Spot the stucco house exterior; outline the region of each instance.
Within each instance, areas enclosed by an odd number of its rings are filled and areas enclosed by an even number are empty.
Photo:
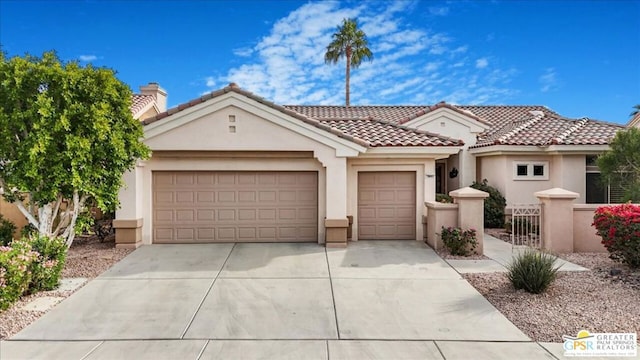
[[[442,103],[430,106],[281,106],[231,84],[222,89],[143,119],[145,142],[153,151],[151,159],[141,162],[123,178],[127,185],[120,193],[121,207],[117,212],[114,224],[118,245],[134,247],[141,244],[164,243],[304,241],[343,245],[349,239],[424,239],[423,218],[426,214],[425,201],[434,201],[436,193],[446,193],[483,179],[500,189],[509,203],[536,202],[533,192],[558,187],[579,193],[578,202],[608,202],[604,190],[594,187],[593,156],[607,149],[608,142],[622,126],[586,119],[568,119],[542,106],[458,106]]]

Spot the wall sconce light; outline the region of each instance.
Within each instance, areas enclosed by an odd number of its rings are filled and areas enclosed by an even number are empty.
[[[436,175],[432,174],[426,174],[426,177],[428,178],[432,178]]]
[[[458,171],[454,166],[451,171],[449,173],[449,177],[453,179],[454,177],[455,179],[458,175]]]

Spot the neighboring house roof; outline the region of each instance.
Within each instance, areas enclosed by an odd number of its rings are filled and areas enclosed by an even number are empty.
[[[369,147],[420,146],[460,146],[464,144],[461,140],[454,139],[402,126],[396,123],[372,118],[368,115],[359,114],[362,118],[339,119],[335,118],[329,119],[320,119],[311,117],[294,109],[294,107],[286,107],[278,105],[241,88],[233,83],[228,86],[182,104],[142,121],[142,125],[148,125],[184,110],[230,92],[234,92],[240,94],[311,125],[358,144]],[[411,116],[410,111],[405,110],[405,113]]]
[[[285,105],[286,108],[291,109],[312,118],[321,120],[338,119],[368,119],[379,120],[399,124],[403,124],[423,115],[440,108],[447,108],[490,126],[491,122],[479,117],[475,114],[459,107],[443,102],[433,105],[400,105],[378,106],[333,106],[311,105]]]
[[[544,106],[532,105],[454,105],[439,103],[433,106],[358,106],[286,106],[289,108],[323,122],[332,121],[337,124],[339,121],[369,119],[402,124],[436,109],[444,107],[457,111],[486,124],[490,124],[490,128],[480,136],[477,143],[469,148],[474,148],[495,145],[531,145],[544,146],[553,144],[576,145],[607,145],[615,135],[624,126],[587,119],[569,119],[562,116]]]
[[[545,112],[534,110],[529,115],[503,122],[501,127],[493,128],[479,138],[477,143],[469,148],[475,148],[498,145],[544,146],[555,145],[607,145],[619,130],[624,126],[588,119],[571,119],[563,117],[551,112]]]
[[[156,99],[151,95],[137,94],[132,94],[132,103],[130,109],[133,116],[137,118],[141,115],[153,105]]]
[[[630,120],[627,125],[627,127],[631,128],[632,127],[640,127],[640,111],[638,111]]]

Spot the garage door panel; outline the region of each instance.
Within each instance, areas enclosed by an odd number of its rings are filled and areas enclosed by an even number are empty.
[[[178,185],[191,185],[195,184],[195,174],[191,173],[178,173],[175,178],[175,184]]]
[[[390,239],[415,239],[416,205],[416,172],[359,172],[358,177],[358,227],[359,239]]]
[[[196,196],[197,202],[198,203],[211,203],[215,201],[215,192],[213,191],[198,191]]]
[[[197,231],[197,240],[200,241],[204,242],[213,241],[215,240],[215,229],[211,228],[198,228]]]
[[[179,228],[177,229],[176,230],[176,238],[179,240],[187,241],[191,241],[195,240],[195,229],[191,228]]]
[[[174,238],[174,233],[172,228],[156,228],[154,232],[154,240],[158,242],[163,242],[172,241]]]
[[[410,208],[406,207],[408,208],[395,208],[396,212],[397,220],[399,221],[403,220],[408,221],[413,224],[415,220],[415,208]]]
[[[256,220],[256,210],[254,209],[239,209],[238,212],[238,220],[241,221],[251,221]]]
[[[159,191],[154,194],[154,203],[157,204],[165,203],[168,204],[173,204],[174,202],[174,194],[173,192],[163,191]]]
[[[154,242],[174,243],[180,242],[284,241],[317,241],[318,218],[317,179],[317,172],[153,172],[153,226]]]
[[[278,197],[280,202],[295,202],[297,198],[296,193],[296,191],[290,191],[282,190],[284,191],[279,191]]]
[[[256,233],[257,235],[257,229],[254,227],[242,227],[238,229],[238,240],[241,241],[253,241],[257,238]]]
[[[172,174],[166,173],[159,173],[154,176],[153,180],[153,184],[156,188],[162,186],[173,185],[174,183],[174,177]]]
[[[201,186],[211,186],[215,184],[215,176],[214,174],[206,173],[199,173],[197,174],[196,175],[196,183]]]
[[[179,222],[193,222],[195,218],[195,211],[193,210],[176,210],[176,220]]]
[[[413,224],[409,224],[405,225],[397,225],[397,226],[396,230],[398,234],[408,236],[414,236],[415,232],[415,225]]]
[[[172,222],[174,218],[174,212],[171,210],[156,210],[154,213],[154,218],[156,222]]]
[[[250,202],[252,203],[256,201],[256,192],[254,191],[239,191],[238,194],[238,201],[241,202]]]
[[[236,228],[234,227],[219,227],[217,233],[217,240],[222,241],[234,241],[237,239],[236,232]]]
[[[258,230],[258,234],[260,239],[271,240],[275,240],[276,238],[277,229],[274,227],[260,227]]]

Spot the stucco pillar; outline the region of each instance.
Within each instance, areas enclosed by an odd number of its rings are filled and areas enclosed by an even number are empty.
[[[483,254],[484,226],[484,199],[489,197],[489,193],[468,187],[465,187],[448,193],[454,199],[454,203],[458,204],[458,214],[457,218],[458,222],[457,226],[464,230],[469,229],[475,229],[476,231],[478,244],[477,243],[476,252],[481,255]]]
[[[436,183],[436,164],[435,159],[431,159],[425,162],[425,166],[424,189],[424,202],[435,202],[435,191],[434,191]],[[446,179],[441,180],[446,182]]]
[[[546,250],[557,253],[570,253],[574,251],[573,242],[574,223],[573,220],[573,201],[579,197],[578,193],[573,192],[559,188],[554,188],[547,190],[537,192],[533,194],[540,200],[542,210],[541,219],[541,225],[542,247]]]
[[[116,248],[138,248],[142,243],[142,234],[143,218],[142,214],[143,198],[143,169],[144,163],[139,162],[134,169],[125,173],[123,179],[125,185],[121,188],[119,193],[120,207],[116,212],[116,218],[113,222],[113,227],[116,233]]]
[[[349,223],[347,216],[347,163],[346,158],[339,158],[326,159],[323,163],[326,168],[326,217],[325,221],[326,247],[346,247]]]

